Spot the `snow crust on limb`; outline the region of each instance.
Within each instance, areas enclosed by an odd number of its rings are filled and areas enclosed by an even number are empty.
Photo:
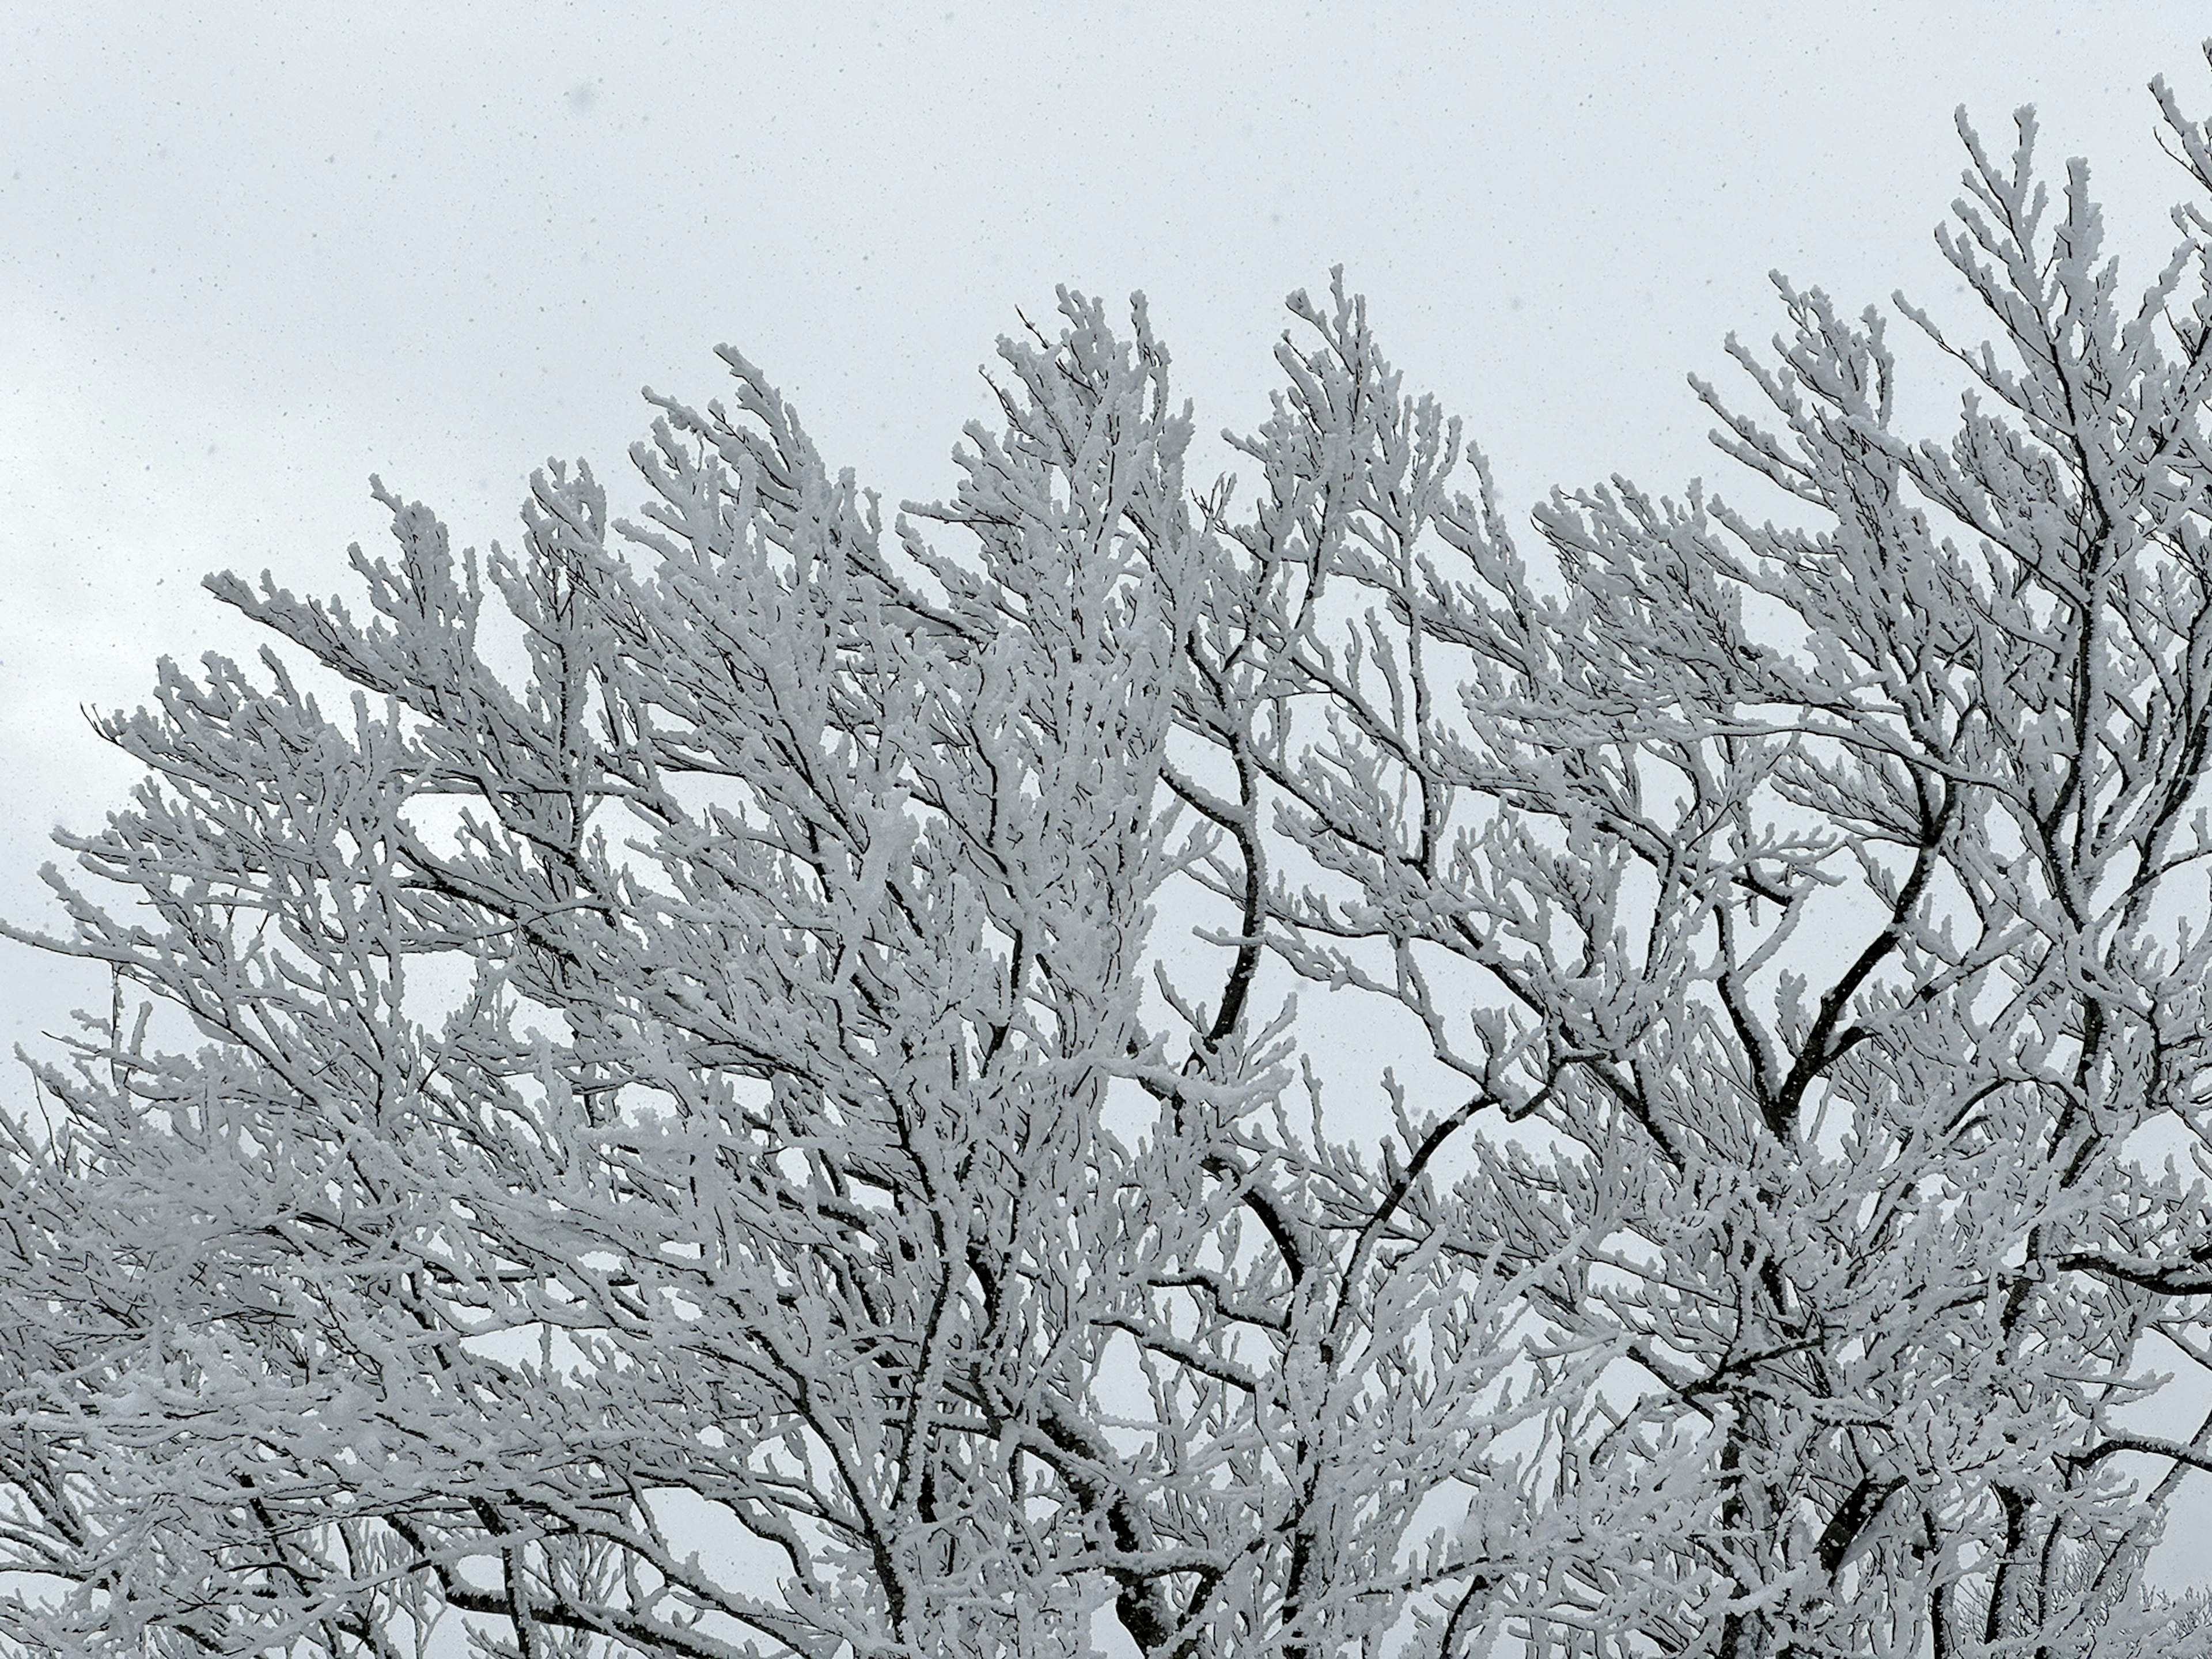
[[[2178,210],[2185,243],[2142,298],[2124,301],[2081,162],[2051,198],[2024,111],[2008,161],[1977,138],[1944,249],[1995,322],[1995,344],[1964,349],[1900,296],[1897,308],[1970,376],[1958,428],[1940,442],[1898,430],[1887,325],[1777,277],[1787,324],[1769,356],[1729,343],[1766,410],[1754,419],[1701,381],[1723,450],[1806,522],[1778,527],[1698,485],[1670,500],[1620,479],[1538,507],[1549,568],[1531,574],[1455,420],[1402,388],[1354,297],[1293,295],[1273,415],[1233,444],[1252,503],[1184,477],[1193,427],[1139,299],[1124,334],[1085,296],[1000,349],[998,425],[969,428],[953,500],[884,520],[740,354],[726,404],[659,398],[632,520],[580,462],[536,477],[519,549],[454,557],[433,513],[382,488],[398,554],[350,557],[367,611],[222,574],[207,586],[291,649],[160,671],[155,706],[100,725],[150,776],[101,831],[59,838],[94,885],[48,873],[74,931],[11,937],[110,967],[116,988],[0,1148],[0,1645],[21,1653],[410,1655],[453,1638],[505,1656],[1082,1655],[1119,1633],[1146,1656],[2124,1656],[2212,1651],[2204,1601],[2143,1588],[2166,1502],[2212,1458],[2212,1419],[2171,1426],[2173,1371],[2212,1371],[2204,784],[2212,747],[2212,319],[2206,203]],[[1381,1084],[1389,1134],[1346,1137],[1292,985],[1370,998],[1420,1039]],[[2212,137],[2154,82],[2170,149],[2212,192]],[[520,626],[526,667],[498,672],[486,600]]]

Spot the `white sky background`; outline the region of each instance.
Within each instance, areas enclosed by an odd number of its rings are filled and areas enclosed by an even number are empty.
[[[2087,153],[2130,288],[2148,279],[2174,240],[2164,212],[2185,181],[2155,149],[2148,79],[2164,71],[2193,113],[2212,110],[2200,5],[2169,3],[1396,5],[837,3],[577,7],[400,3],[272,21],[263,7],[13,3],[0,13],[0,915],[51,926],[59,918],[34,878],[57,820],[92,828],[135,779],[77,712],[143,702],[157,655],[251,654],[260,641],[196,585],[220,567],[352,598],[343,547],[390,548],[367,475],[440,510],[460,545],[514,538],[528,472],[550,455],[590,459],[622,511],[644,495],[623,457],[648,423],[641,383],[702,403],[726,384],[713,346],[737,344],[791,397],[828,458],[896,501],[949,494],[958,427],[989,410],[975,368],[1021,310],[1044,322],[1060,282],[1120,302],[1142,287],[1206,434],[1264,417],[1284,295],[1344,262],[1411,389],[1436,391],[1489,453],[1513,522],[1548,489],[1626,472],[1657,493],[1699,476],[1733,487],[1685,372],[1730,381],[1722,337],[1775,331],[1770,268],[1826,288],[1853,310],[1902,286],[1972,340],[1985,332],[1929,236],[1959,188],[1953,107],[1966,103],[1993,149],[2009,153],[2013,108],[2039,105],[2046,174]],[[96,978],[0,946],[0,1055],[105,993]],[[1907,392],[1942,434],[1957,382],[1942,379]],[[2175,1526],[2191,1548],[2212,1502]]]

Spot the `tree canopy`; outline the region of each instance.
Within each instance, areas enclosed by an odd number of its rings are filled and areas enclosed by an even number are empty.
[[[1984,307],[1995,343],[1965,348],[1900,295],[1896,309],[1966,376],[1958,426],[1937,441],[1899,429],[1888,324],[1776,278],[1787,322],[1769,355],[1729,342],[1759,414],[1697,381],[1752,500],[1790,501],[1784,525],[1701,487],[1657,498],[1620,479],[1538,506],[1532,570],[1457,421],[1403,387],[1354,296],[1292,297],[1273,414],[1233,444],[1239,480],[1186,477],[1194,427],[1147,317],[1063,291],[1057,327],[1000,342],[995,423],[969,428],[952,500],[885,517],[737,350],[726,404],[665,398],[633,458],[650,498],[624,520],[581,462],[535,477],[519,548],[455,557],[434,513],[382,488],[397,553],[350,555],[358,608],[219,574],[206,586],[288,648],[161,670],[154,707],[98,722],[148,780],[51,880],[72,931],[10,936],[107,968],[115,994],[7,1123],[0,1201],[0,1641],[23,1653],[412,1655],[454,1640],[526,1658],[1074,1655],[1125,1639],[1145,1656],[2144,1656],[2204,1650],[2204,1606],[2142,1585],[2165,1505],[2212,1443],[2172,1402],[2212,1378],[2212,1080],[2205,911],[2212,730],[2212,195],[2178,211],[2184,242],[2142,295],[2124,300],[2081,163],[2049,197],[2024,112],[2008,161],[1977,139],[1943,251]],[[1294,990],[1420,1038],[1358,1102]],[[2169,148],[2212,194],[2212,136],[2155,82]]]

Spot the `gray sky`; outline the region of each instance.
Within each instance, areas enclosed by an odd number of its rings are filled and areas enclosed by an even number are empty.
[[[949,491],[951,444],[987,404],[975,368],[1021,311],[1048,318],[1060,282],[1119,300],[1142,287],[1206,432],[1263,416],[1283,295],[1343,262],[1410,386],[1437,392],[1491,453],[1515,521],[1545,489],[1625,471],[1657,491],[1726,473],[1684,373],[1726,378],[1725,332],[1764,339],[1779,321],[1765,274],[1777,266],[1857,307],[1899,287],[1982,336],[1929,234],[1958,189],[1957,104],[2008,152],[2015,105],[2039,106],[2047,170],[2087,153],[2130,283],[2146,279],[2172,240],[2163,211],[2183,182],[2153,143],[2148,77],[2165,72],[2195,112],[2212,108],[2201,7],[2184,3],[1787,4],[1032,4],[413,5],[299,8],[14,3],[0,14],[0,914],[52,922],[34,874],[56,820],[91,827],[133,781],[77,711],[143,701],[158,654],[250,653],[259,641],[196,586],[222,566],[320,592],[349,590],[344,545],[388,546],[367,474],[440,509],[460,544],[512,537],[528,472],[549,455],[586,456],[629,507],[623,450],[647,426],[641,383],[702,401],[722,390],[714,344],[733,343],[776,378],[830,458],[895,501]],[[0,1054],[98,993],[44,960],[0,949]],[[1917,394],[1938,423],[1956,397],[1948,378]]]
[[[2016,104],[2040,105],[2050,162],[2092,155],[2121,246],[2162,256],[2179,175],[2155,150],[2146,80],[2159,70],[2212,107],[2192,6],[2067,3],[1953,6],[1012,4],[538,7],[393,4],[271,21],[263,7],[15,3],[0,9],[0,912],[50,915],[32,877],[57,819],[92,826],[133,776],[87,734],[79,708],[141,702],[156,656],[258,647],[196,583],[222,566],[336,592],[348,542],[386,545],[367,474],[440,509],[461,544],[512,536],[529,471],[550,455],[589,457],[627,507],[625,447],[647,426],[641,384],[704,400],[724,385],[714,344],[734,343],[780,381],[831,459],[896,501],[945,492],[958,426],[986,411],[976,367],[1021,311],[1048,318],[1059,282],[1119,300],[1143,287],[1206,433],[1263,416],[1283,295],[1344,262],[1410,384],[1437,391],[1490,452],[1516,520],[1546,489],[1626,471],[1657,489],[1724,471],[1684,372],[1725,375],[1724,333],[1765,338],[1779,320],[1765,276],[1777,265],[1858,306],[1903,285],[1942,311],[1963,300],[1928,234],[1957,190],[1959,102],[2007,149]],[[50,965],[0,951],[0,1038],[51,1024],[58,1005]]]

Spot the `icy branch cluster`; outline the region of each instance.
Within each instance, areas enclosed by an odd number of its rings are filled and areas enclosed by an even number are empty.
[[[2142,1588],[2165,1503],[2212,1445],[2170,1402],[2212,1378],[2207,770],[2212,768],[2212,217],[2183,209],[2184,246],[2139,302],[2124,303],[2079,164],[2055,203],[2032,174],[2027,119],[2008,164],[1978,143],[1945,251],[1993,318],[1996,345],[1951,351],[1974,387],[1945,441],[1898,430],[1885,325],[1778,280],[1789,321],[1770,356],[1731,345],[1764,409],[1753,418],[1704,385],[1723,449],[1805,527],[1777,527],[1708,492],[1554,494],[1532,575],[1455,422],[1401,389],[1355,299],[1294,296],[1273,416],[1235,445],[1250,503],[1184,477],[1192,426],[1148,323],[1064,293],[1059,331],[1000,343],[1000,425],[969,428],[956,498],[885,523],[742,356],[726,406],[665,400],[635,459],[651,499],[625,522],[583,465],[538,476],[518,550],[455,559],[433,514],[386,492],[397,558],[352,557],[366,611],[222,574],[209,587],[318,666],[162,664],[155,707],[101,725],[149,780],[76,854],[64,951],[110,969],[116,996],[10,1122],[0,1182],[0,1644],[23,1654],[578,1656],[1075,1656],[1124,1639],[1150,1659],[1429,1656],[2144,1656],[2204,1651],[2203,1607]],[[1422,1039],[1382,1080],[1389,1133],[1364,1133],[1289,989],[1371,1006]],[[2212,192],[2212,138],[2159,88],[2173,149]],[[528,662],[502,677],[488,628],[502,606]]]

